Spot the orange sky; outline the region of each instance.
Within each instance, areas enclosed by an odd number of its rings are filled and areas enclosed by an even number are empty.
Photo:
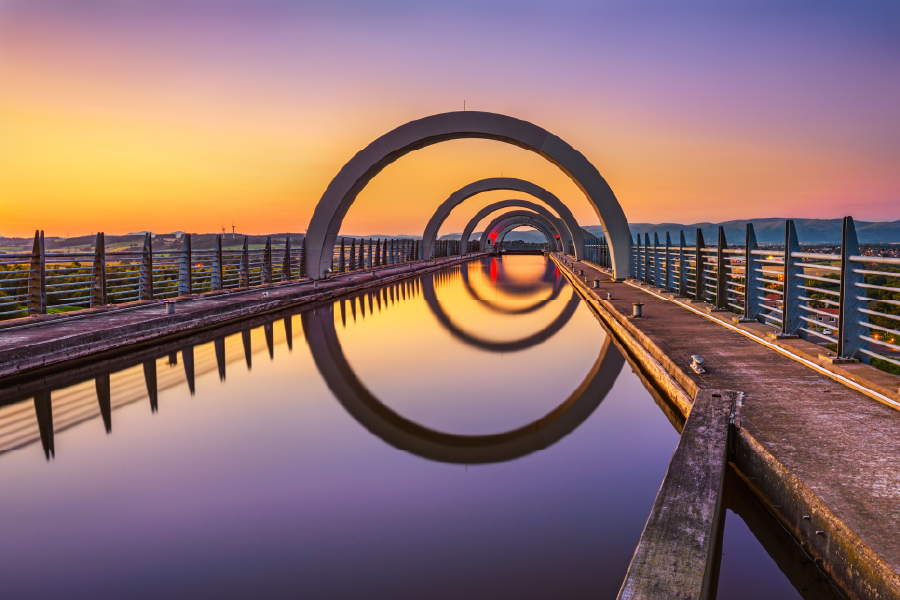
[[[896,46],[835,39],[828,32],[779,22],[741,25],[724,15],[718,32],[688,36],[674,46],[665,19],[649,24],[624,12],[596,22],[609,30],[596,40],[574,23],[524,16],[512,24],[485,17],[484,27],[460,36],[450,15],[444,27],[419,32],[429,13],[378,22],[312,11],[218,14],[205,7],[188,13],[139,1],[113,10],[110,3],[88,3],[95,8],[80,13],[48,0],[35,9],[17,0],[0,5],[0,236],[27,236],[40,227],[50,235],[184,230],[209,233],[234,222],[242,233],[304,231],[319,196],[343,164],[374,138],[408,120],[463,107],[503,113],[534,122],[563,138],[589,158],[612,185],[630,221],[685,223],[759,217],[838,217],[849,213],[862,220],[900,220],[900,119],[895,118],[900,83]],[[583,225],[599,222],[573,183],[538,156],[500,143],[473,140],[444,143],[406,156],[374,179],[344,220],[343,233],[420,234],[434,209],[453,191],[478,178],[505,175],[532,180],[568,202]],[[515,194],[497,192],[477,197],[452,213],[441,233],[459,231],[480,207]],[[522,41],[543,28],[555,43],[536,48]],[[767,33],[767,47],[753,48],[750,41]]]

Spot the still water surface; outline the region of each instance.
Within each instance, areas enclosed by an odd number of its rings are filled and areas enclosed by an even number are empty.
[[[678,432],[624,360],[597,320],[551,263],[538,255],[477,261],[300,312],[258,320],[159,348],[158,352],[68,373],[39,391],[0,392],[0,594],[5,598],[303,597],[308,598],[615,598],[678,439]],[[744,597],[761,580],[767,598],[799,597],[779,566],[754,537],[728,522],[719,597]]]

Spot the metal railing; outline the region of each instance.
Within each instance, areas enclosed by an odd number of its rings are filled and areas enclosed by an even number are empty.
[[[333,251],[332,266],[332,272],[336,274],[353,272],[413,262],[421,260],[421,244],[420,240],[404,239],[373,239],[342,237],[339,242],[336,241]]]
[[[826,347],[843,360],[856,359],[869,364],[874,358],[880,368],[900,367],[900,258],[861,255],[853,218],[845,217],[840,253],[815,253],[802,251],[793,221],[786,221],[784,250],[759,248],[752,225],[748,223],[744,245],[728,247],[723,227],[719,227],[717,245],[706,247],[701,229],[696,231],[696,245],[687,247],[683,231],[678,246],[673,246],[668,233],[663,246],[656,235],[652,244],[648,234],[637,236],[631,252],[631,277],[693,300],[711,304],[710,310],[731,312],[746,322],[759,322],[770,326],[779,337],[799,337]],[[591,254],[589,260],[603,267]]]
[[[108,249],[103,232],[98,234],[92,249],[78,252],[46,251],[43,231],[36,231],[32,252],[0,254],[0,320],[145,300],[166,299],[219,290],[247,287],[305,278],[305,240],[299,247],[292,246],[288,235],[277,243],[269,235],[263,248],[251,248],[245,235],[242,248],[223,248],[223,235],[216,235],[213,249],[192,249],[192,234],[182,234],[182,248],[153,251],[151,234],[146,234],[140,249],[134,244],[124,249]]]

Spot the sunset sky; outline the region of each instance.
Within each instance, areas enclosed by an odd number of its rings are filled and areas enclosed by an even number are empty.
[[[566,140],[594,163],[613,188],[630,222],[688,222],[770,217],[900,220],[900,2],[731,1],[456,2],[231,0],[0,0],[0,236],[28,236],[41,227],[48,235],[115,234],[141,230],[213,232],[233,222],[241,233],[304,231],[323,191],[343,164],[376,137],[412,119],[464,108],[502,113],[533,122]],[[347,215],[341,231],[350,234],[420,234],[435,208],[452,192],[475,179],[502,175],[532,180],[566,201],[584,226],[599,222],[578,189],[564,174],[535,154],[493,141],[454,141],[409,154],[376,177]],[[459,231],[482,205],[516,195],[499,191],[474,198],[452,213],[441,233]]]

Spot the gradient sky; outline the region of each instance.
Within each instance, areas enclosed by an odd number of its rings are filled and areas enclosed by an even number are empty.
[[[631,222],[687,222],[766,217],[839,217],[850,214],[861,220],[900,220],[900,4],[895,2],[719,1],[392,2],[240,0],[0,0],[0,235],[31,235],[37,227],[52,235],[184,230],[209,233],[234,222],[242,233],[304,231],[319,197],[343,164],[376,137],[411,119],[467,107],[527,119],[565,139],[594,163],[613,188]],[[409,155],[387,168],[365,189],[343,223],[344,234],[420,234],[434,209],[453,191],[478,178],[503,175],[530,179],[566,201],[583,225],[600,223],[581,193],[558,169],[532,153],[495,142],[473,140],[444,143]],[[452,213],[441,233],[459,231],[480,207],[515,194],[499,192],[476,197]]]

